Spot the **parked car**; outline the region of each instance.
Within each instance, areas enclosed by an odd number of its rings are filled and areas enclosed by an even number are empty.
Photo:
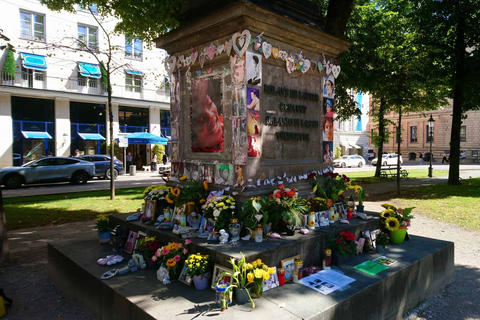
[[[396,154],[383,154],[382,157],[382,166],[396,166],[397,164],[398,155]],[[378,158],[376,158],[372,160],[372,164],[374,167],[377,163]],[[403,164],[403,160],[401,156],[400,157],[400,165]]]
[[[362,156],[356,155],[345,155],[333,161],[334,167],[343,167],[341,168],[350,167],[362,167],[366,162]]]
[[[9,167],[0,169],[0,182],[7,188],[18,188],[25,184],[49,182],[56,182],[69,181],[73,184],[84,184],[94,176],[95,172],[95,166],[91,163],[80,159],[63,157],[47,157],[29,162],[20,167]]]
[[[84,155],[79,157],[81,159],[92,162],[95,166],[95,177],[107,179],[110,179],[111,174],[110,165],[110,155]],[[122,162],[116,158],[114,158],[114,179],[116,179],[119,174],[124,174],[125,172]]]
[[[172,164],[168,163],[165,165],[162,163],[157,165],[158,167],[158,173],[161,175],[165,176],[169,174],[171,170],[171,165]]]

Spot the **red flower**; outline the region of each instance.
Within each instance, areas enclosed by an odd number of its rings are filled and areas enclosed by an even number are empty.
[[[269,198],[273,198],[273,194],[272,192],[269,196]]]
[[[279,192],[275,194],[276,198],[281,198],[281,193]]]
[[[292,190],[288,192],[287,195],[287,196],[291,197],[295,196],[295,194],[294,190]]]
[[[282,184],[278,186],[278,189],[282,189],[286,187],[284,186],[286,185]]]

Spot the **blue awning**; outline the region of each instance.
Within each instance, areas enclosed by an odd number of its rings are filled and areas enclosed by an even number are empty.
[[[157,136],[147,132],[137,132],[124,136],[129,139],[128,140],[129,145],[130,144],[155,144],[166,145],[168,141],[168,139],[163,137]]]
[[[105,139],[101,134],[95,133],[78,133],[79,136],[84,140],[105,140]]]
[[[48,132],[44,132],[28,131],[22,131],[23,136],[27,139],[52,139]]]
[[[99,65],[80,62],[78,64],[79,72],[82,76],[94,78],[100,78],[101,76],[101,70]]]
[[[128,74],[141,76],[143,75],[142,72],[133,70],[126,70],[127,75]]]
[[[26,53],[21,53],[22,64],[24,68],[29,69],[37,70],[39,71],[43,71],[47,70],[47,68],[46,57],[44,56],[34,54]]]

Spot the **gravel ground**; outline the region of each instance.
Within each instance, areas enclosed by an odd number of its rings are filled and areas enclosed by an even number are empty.
[[[441,292],[430,298],[406,315],[404,320],[454,320],[458,319],[467,320],[480,319],[480,234],[471,232],[457,226],[436,221],[417,215],[409,231],[412,234],[455,242],[455,272],[454,281]],[[58,319],[81,320],[94,319],[88,314],[75,302],[64,297],[48,279],[47,266],[47,252],[45,244],[34,249],[16,248],[11,244],[12,250],[11,261],[0,267],[0,287],[4,288],[6,294],[14,300],[13,307],[9,314],[1,320],[25,320],[29,319],[44,320]],[[64,233],[72,234],[71,229],[75,228],[85,231],[95,232],[85,223],[81,223],[81,229],[78,223],[67,226],[58,226],[41,228],[41,233],[48,234],[51,241],[57,238],[65,238],[65,235],[56,231],[61,228],[65,229]],[[25,244],[32,245],[34,240],[43,242],[42,238],[34,239],[29,239],[30,234],[38,233],[39,228],[21,230],[9,233],[9,238],[24,236]],[[380,211],[382,202],[365,202],[366,209],[373,211]]]

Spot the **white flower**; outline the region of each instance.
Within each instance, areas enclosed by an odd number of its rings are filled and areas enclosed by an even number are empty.
[[[235,206],[230,206],[231,209],[235,209]]]
[[[216,210],[213,211],[213,215],[216,219],[220,214],[220,211],[216,209]]]

